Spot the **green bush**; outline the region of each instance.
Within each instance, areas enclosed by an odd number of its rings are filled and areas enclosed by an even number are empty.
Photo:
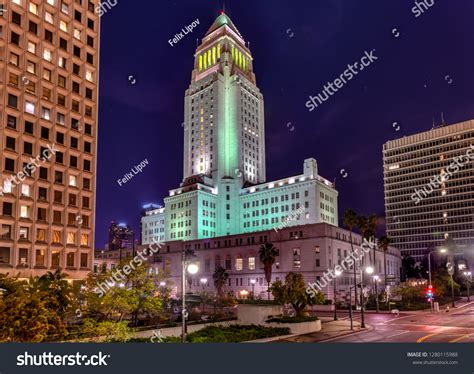
[[[215,342],[224,343],[241,342],[291,334],[289,328],[280,328],[266,327],[258,325],[232,325],[223,327],[213,325],[215,326],[208,326],[201,330],[188,334],[186,338],[187,342],[196,343],[206,343]],[[181,337],[173,337],[171,338],[164,338],[162,342],[181,342]],[[132,339],[128,342],[150,342],[150,339]]]

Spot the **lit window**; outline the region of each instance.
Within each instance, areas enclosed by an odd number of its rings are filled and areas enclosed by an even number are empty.
[[[235,263],[235,269],[236,271],[240,271],[243,270],[243,259],[241,257],[237,257],[239,258],[236,258]]]
[[[22,190],[21,192],[23,196],[30,196],[30,186],[27,184],[23,184],[22,186]]]
[[[32,42],[29,41],[28,44],[27,48],[28,52],[35,54],[36,52],[36,44]]]
[[[25,205],[21,205],[20,210],[20,217],[23,218],[28,218],[29,216],[29,207]]]
[[[29,11],[34,14],[37,15],[38,15],[38,5],[32,2],[30,2],[29,5]],[[14,0],[13,2],[15,2]]]
[[[67,235],[67,244],[75,244],[75,233],[73,232],[68,232]]]
[[[45,20],[50,23],[52,24],[54,23],[53,14],[48,12],[45,12]]]
[[[52,51],[46,48],[45,47],[43,54],[43,58],[48,61],[51,62],[52,60]]]
[[[81,38],[81,31],[79,29],[75,28],[74,29],[74,36],[75,38],[80,40]]]
[[[74,175],[70,175],[69,178],[69,186],[73,186],[76,187],[77,185],[77,177]]]
[[[55,0],[47,0],[47,3],[54,6],[55,4]]]
[[[88,82],[93,82],[93,74],[91,70],[86,69],[86,80],[90,81]]]
[[[296,268],[300,268],[301,266],[300,249],[298,248],[294,248],[293,251],[293,266]]]
[[[46,120],[50,121],[50,109],[43,107],[42,108],[42,112],[41,117]]]
[[[25,104],[25,112],[32,114],[35,114],[35,104],[29,101],[26,101]]]
[[[3,186],[3,192],[6,193],[12,193],[12,190],[13,186],[11,180],[5,180]]]
[[[58,62],[58,64],[60,67],[65,69],[66,67],[66,58],[63,57],[59,57]]]
[[[89,239],[89,235],[85,233],[84,233],[82,234],[81,235],[81,246],[88,246]]]
[[[53,243],[61,243],[61,231],[57,230],[54,230],[53,233],[53,237],[52,239]]]
[[[66,22],[62,20],[60,22],[60,28],[61,30],[66,32],[68,31],[67,29],[68,25],[67,22]]]
[[[248,269],[251,270],[255,270],[255,257],[249,257],[248,260]]]
[[[61,11],[66,14],[70,13],[69,12],[68,9],[68,5],[63,1],[61,3]]]

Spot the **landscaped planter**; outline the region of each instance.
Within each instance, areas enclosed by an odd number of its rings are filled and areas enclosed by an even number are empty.
[[[290,329],[292,334],[305,334],[315,332],[321,330],[321,320],[317,320],[315,321],[304,322],[294,323],[279,323],[275,322],[265,323],[262,325],[269,327],[286,327]]]
[[[269,318],[282,315],[283,313],[283,305],[267,305],[245,304],[241,304],[237,306],[237,318],[239,324],[250,325],[250,324],[263,325]],[[286,327],[285,325],[280,327]]]

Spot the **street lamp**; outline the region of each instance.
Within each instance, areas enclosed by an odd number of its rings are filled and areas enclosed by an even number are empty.
[[[249,293],[247,290],[241,290],[240,293],[241,298],[243,299],[243,303],[245,304],[245,300],[247,297]]]
[[[365,323],[364,306],[364,294],[363,290],[364,286],[364,275],[363,277],[364,272],[364,268],[360,268],[361,276],[361,285],[360,283],[361,289],[360,295],[361,309],[361,328],[365,328],[366,327]],[[373,274],[374,270],[375,269],[371,266],[367,266],[366,268],[365,266],[365,271],[368,275]]]
[[[376,313],[379,313],[379,303],[378,286],[379,281],[380,283],[380,279],[379,275],[374,275],[373,278],[375,286],[375,290],[376,306]]]
[[[252,286],[252,298],[255,298],[254,289],[255,289],[256,279],[251,279],[250,282]]]
[[[445,254],[448,252],[446,248],[441,248],[438,250],[430,251],[428,254],[428,262],[429,282],[429,286],[432,286],[432,281],[431,262],[431,254],[434,253],[438,253]],[[431,311],[433,311],[433,296],[430,300]]]
[[[161,281],[159,285],[162,287],[165,287],[166,286],[166,282],[165,281]]]
[[[201,284],[202,286],[204,292],[204,288],[208,281],[207,278],[201,278],[200,281]]]
[[[334,284],[333,295],[334,313],[334,321],[336,321],[338,320],[337,313],[337,304],[336,295],[337,291],[336,286],[337,277],[341,275],[342,273],[343,272],[339,270],[335,270],[334,273],[333,286]]]
[[[186,341],[186,321],[188,313],[187,314],[186,307],[185,299],[186,289],[186,272],[192,275],[196,274],[199,270],[199,266],[197,262],[187,259],[186,252],[183,248],[182,255],[182,342],[185,343]]]
[[[466,271],[463,273],[466,278],[467,288],[468,296],[467,301],[470,302],[470,284],[472,280],[472,275],[471,271]]]

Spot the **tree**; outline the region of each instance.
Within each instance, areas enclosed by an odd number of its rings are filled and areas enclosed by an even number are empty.
[[[388,250],[388,248],[392,242],[392,239],[388,236],[384,235],[379,238],[378,243],[379,247],[383,250],[384,272],[384,283],[385,291],[387,291],[387,264],[386,257]]]
[[[124,258],[116,268],[105,273],[95,274],[90,274],[86,281],[86,286],[85,297],[88,308],[87,312],[98,319],[111,321],[116,320],[121,321],[125,318],[130,315],[136,324],[140,315],[144,316],[148,319],[160,316],[162,312],[162,308],[163,304],[162,299],[156,292],[155,277],[149,275],[149,266],[146,262],[131,271],[124,271],[131,261]],[[107,285],[107,289],[100,293],[97,292],[99,284]],[[117,273],[124,276],[120,279],[113,279],[118,278]]]
[[[297,317],[301,317],[307,305],[315,305],[324,303],[324,295],[320,291],[312,298],[306,291],[306,285],[302,274],[290,272],[285,276],[285,285],[279,279],[273,283],[271,287],[271,291],[276,302],[284,304],[291,304],[295,312]]]
[[[227,272],[223,267],[219,266],[220,267],[216,268],[213,274],[214,285],[216,289],[217,293],[218,296],[221,297],[224,288],[227,283],[229,276]]]
[[[351,252],[355,255],[354,251],[352,235],[353,228],[357,225],[357,215],[354,210],[348,209],[347,209],[344,214],[343,222],[345,226],[349,229],[350,235]],[[355,261],[354,260],[353,269],[354,285],[357,285],[357,265]],[[357,287],[358,286],[354,287],[355,295],[355,309],[357,309],[358,300],[357,295]]]
[[[409,279],[410,278],[414,278],[419,279],[423,277],[422,272],[422,268],[418,265],[417,264],[414,258],[408,255],[404,254],[402,254],[402,267],[404,279],[403,280]]]
[[[15,278],[0,277],[0,288],[7,290],[0,299],[0,341],[27,342],[36,342],[60,340],[67,335],[65,320],[65,314],[61,308],[62,304],[56,298],[56,294],[52,292],[49,288],[43,289],[39,286],[39,281],[38,277],[30,279],[30,283],[23,281],[19,281]],[[65,310],[69,308],[66,304]]]
[[[279,253],[275,246],[271,243],[265,243],[260,246],[259,253],[260,261],[263,263],[265,276],[268,286],[267,291],[268,295],[268,299],[270,299],[270,287],[272,272],[272,267],[275,262],[277,257]]]
[[[435,299],[438,298],[442,298],[447,295],[451,295],[451,277],[448,273],[446,267],[445,267],[434,270],[432,274],[432,282],[434,290],[435,295]],[[454,284],[454,290],[457,295],[460,290],[460,285],[453,280]]]
[[[410,308],[414,304],[422,300],[425,287],[423,286],[411,286],[407,284],[402,284],[394,289],[393,293],[394,297],[401,298],[402,302],[406,307]]]

